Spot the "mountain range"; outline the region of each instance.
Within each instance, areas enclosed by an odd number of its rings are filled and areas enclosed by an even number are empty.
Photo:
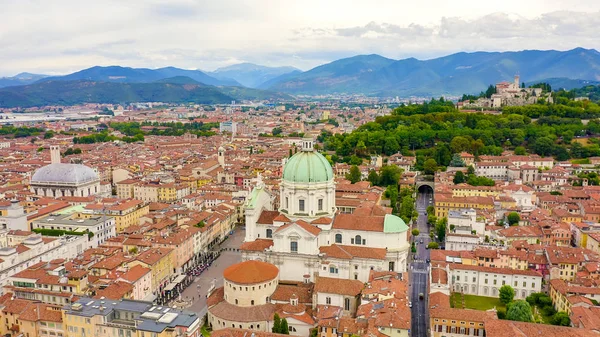
[[[337,93],[365,94],[375,96],[403,96],[460,95],[464,93],[478,93],[489,85],[502,81],[512,81],[514,75],[519,74],[522,81],[530,82],[555,81],[570,83],[564,79],[599,81],[600,77],[600,53],[592,49],[577,48],[569,51],[548,51],[528,50],[516,52],[490,52],[460,53],[429,60],[418,60],[414,58],[394,60],[377,55],[363,55],[339,60],[323,65],[289,78],[271,84],[268,89],[295,94],[315,95]]]
[[[220,80],[233,79],[246,87],[253,88],[265,87],[264,84],[283,75],[296,74],[302,73],[299,69],[287,66],[281,67],[270,67],[248,63],[238,64],[220,68],[212,72],[206,73]]]
[[[428,60],[410,58],[399,60],[390,59],[376,54],[350,57],[324,64],[304,72],[292,67],[269,67],[248,63],[244,63],[226,67],[210,72],[169,67],[154,69],[113,66],[106,67],[96,66],[63,76],[51,76],[22,73],[13,77],[0,78],[0,107],[27,107],[43,104],[53,105],[57,104],[93,102],[102,103],[121,103],[146,100],[179,103],[187,102],[228,103],[232,100],[284,100],[293,99],[290,95],[358,94],[383,97],[399,96],[404,97],[459,96],[465,93],[474,94],[486,89],[488,85],[511,80],[518,73],[521,81],[530,84],[548,81],[554,89],[562,88],[570,89],[587,85],[596,85],[600,83],[600,53],[592,49],[577,48],[566,51],[554,51],[527,50],[514,52],[463,52]]]

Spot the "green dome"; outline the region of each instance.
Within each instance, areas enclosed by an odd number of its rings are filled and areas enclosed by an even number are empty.
[[[318,152],[308,151],[302,151],[293,155],[287,162],[284,168],[283,175],[283,180],[290,182],[306,183],[311,182],[325,182],[329,181],[334,177],[332,167],[326,158]]]

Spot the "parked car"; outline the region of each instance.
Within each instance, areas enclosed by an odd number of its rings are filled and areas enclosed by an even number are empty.
[[[419,299],[422,300],[424,299],[424,294],[423,293],[419,293]]]
[[[409,302],[409,308],[412,308],[412,302]]]

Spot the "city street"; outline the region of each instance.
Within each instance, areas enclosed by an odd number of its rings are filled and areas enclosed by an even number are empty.
[[[417,193],[416,208],[419,214],[417,221],[413,226],[413,229],[419,229],[420,232],[418,236],[412,238],[416,245],[417,253],[413,254],[410,270],[410,293],[412,304],[412,323],[411,336],[418,337],[423,337],[428,336],[427,330],[429,313],[427,304],[428,302],[428,285],[429,275],[427,259],[429,259],[429,251],[426,247],[430,240],[429,235],[429,228],[427,222],[426,207],[432,205],[431,198],[434,196],[431,190],[427,188],[427,192]],[[421,292],[423,295],[423,299],[418,298]]]
[[[234,232],[221,246],[223,250],[220,255],[209,268],[204,271],[200,276],[196,277],[194,281],[182,294],[182,298],[193,298],[193,302],[191,306],[185,309],[198,313],[201,318],[207,313],[206,302],[206,295],[212,284],[213,280],[216,280],[216,288],[223,286],[223,271],[229,266],[236,263],[241,262],[241,252],[237,251],[243,242],[245,232],[243,228],[237,227]]]

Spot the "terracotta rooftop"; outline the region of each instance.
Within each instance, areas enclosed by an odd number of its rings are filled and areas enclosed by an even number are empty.
[[[267,282],[276,279],[279,273],[279,269],[274,265],[264,262],[256,260],[250,260],[232,265],[225,269],[222,276],[229,281],[238,284],[254,284]]]

